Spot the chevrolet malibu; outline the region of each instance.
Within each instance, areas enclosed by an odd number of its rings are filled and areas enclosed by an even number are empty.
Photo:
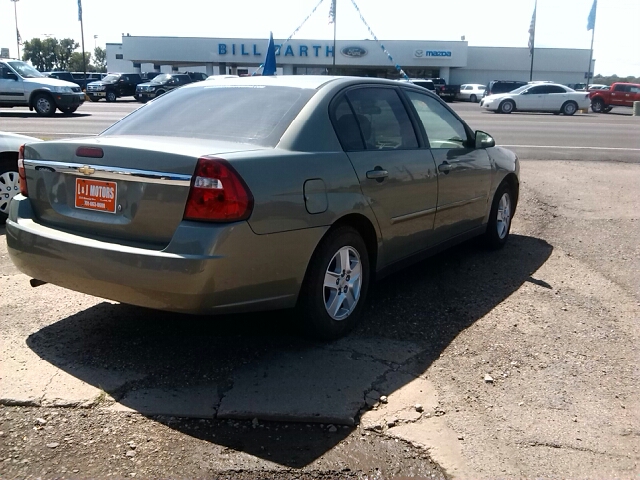
[[[480,106],[496,113],[510,114],[514,111],[547,112],[556,114],[573,115],[576,111],[589,108],[590,104],[589,94],[585,92],[577,92],[570,88],[563,85],[550,83],[531,83],[507,93],[486,96],[480,101]]]
[[[319,76],[241,77],[191,84],[149,102],[96,137],[25,144],[19,158],[20,190],[11,203],[6,235],[9,253],[17,268],[34,279],[121,302],[163,310],[203,314],[297,307],[300,322],[312,336],[328,339],[347,334],[361,314],[371,280],[471,237],[482,236],[488,245],[497,249],[506,243],[519,192],[519,162],[513,152],[500,148],[486,132],[473,132],[448,106],[424,88],[391,80]]]

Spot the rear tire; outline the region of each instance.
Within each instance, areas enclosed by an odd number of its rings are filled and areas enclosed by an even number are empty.
[[[314,339],[331,340],[344,336],[356,325],[365,302],[370,280],[369,259],[366,245],[358,232],[351,227],[346,226],[337,228],[329,233],[318,246],[309,264],[298,302],[298,316],[304,320],[305,333]]]
[[[474,94],[473,93],[470,97],[470,101],[473,103],[477,103],[478,99],[477,101],[477,96]]]
[[[484,239],[487,246],[491,249],[501,249],[506,243],[509,236],[511,224],[511,217],[514,210],[514,193],[507,182],[503,182],[498,188],[494,196]]]
[[[567,116],[571,116],[575,114],[578,109],[578,105],[574,102],[572,101],[571,101],[564,103],[561,109],[562,113]]]
[[[499,111],[502,113],[507,114],[511,114],[515,108],[515,105],[513,101],[509,100],[504,100],[499,106]]]

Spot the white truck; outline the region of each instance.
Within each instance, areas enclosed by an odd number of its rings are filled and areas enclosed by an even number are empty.
[[[39,116],[52,116],[57,109],[66,114],[72,114],[85,100],[84,94],[77,84],[45,76],[27,63],[17,60],[0,59],[0,107],[10,107],[23,106],[36,111]]]

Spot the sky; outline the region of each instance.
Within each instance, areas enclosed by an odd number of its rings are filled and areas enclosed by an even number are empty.
[[[182,0],[175,2],[153,2],[138,0],[82,0],[85,48],[91,52],[96,44],[104,48],[106,43],[120,43],[122,34],[149,36],[267,38],[272,30],[275,39],[287,38],[301,25],[320,0]],[[459,40],[463,35],[471,46],[527,47],[528,31],[536,0],[337,0],[337,39],[342,40],[372,39],[372,35],[362,21],[353,5],[354,1],[375,35],[381,40]],[[605,75],[640,76],[640,46],[636,21],[640,18],[640,0],[598,0],[594,47],[595,73]],[[590,49],[591,32],[587,30],[587,19],[594,0],[537,0],[536,47]],[[16,3],[18,26],[23,41],[38,37],[73,38],[80,43],[81,37],[77,0],[20,0]],[[333,26],[328,23],[331,0],[323,0],[315,12],[293,37],[300,39],[333,39]],[[16,38],[13,0],[0,0],[0,47],[8,47],[12,56],[16,55]]]

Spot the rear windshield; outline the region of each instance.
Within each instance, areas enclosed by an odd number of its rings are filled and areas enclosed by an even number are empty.
[[[208,139],[252,144],[268,147],[275,147],[288,127],[316,90],[276,86],[234,85],[209,84],[205,86],[176,89],[145,105],[105,131],[102,135],[128,135],[161,136]]]

